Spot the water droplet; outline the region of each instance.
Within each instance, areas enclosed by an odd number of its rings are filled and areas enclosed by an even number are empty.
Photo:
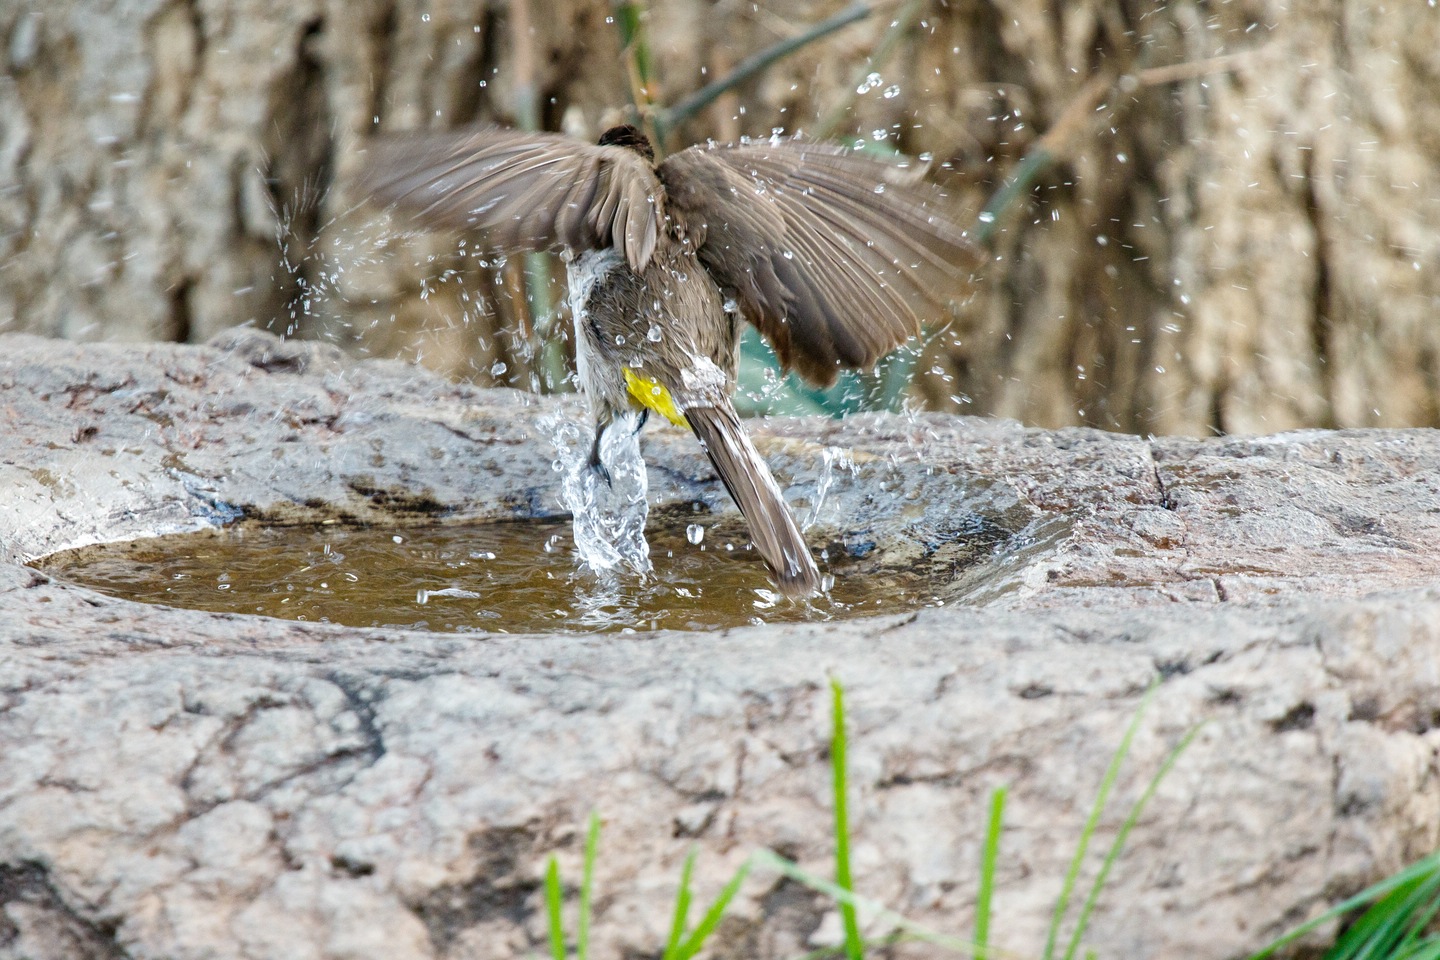
[[[865,79],[856,89],[856,93],[863,95],[880,86],[883,80],[879,73],[871,72]]]
[[[705,529],[702,524],[695,523],[687,526],[686,535],[688,542],[694,545],[700,545],[704,538]]]
[[[491,375],[498,377],[504,374],[508,368],[506,363],[502,361],[496,361],[490,368]]]
[[[994,213],[990,211],[983,211],[977,216],[981,223],[994,223],[996,218]]]
[[[660,327],[652,324],[647,332],[646,337],[648,341],[656,343],[660,342],[663,338],[663,334]]]
[[[901,93],[899,85],[892,84],[883,91],[883,97],[886,99],[893,99]]]

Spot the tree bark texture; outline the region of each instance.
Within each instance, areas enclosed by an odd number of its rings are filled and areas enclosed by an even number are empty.
[[[673,131],[671,148],[705,138],[809,128],[846,105],[837,136],[874,138],[951,163],[940,175],[977,210],[1029,152],[1044,147],[1054,159],[994,220],[992,256],[958,318],[932,338],[916,375],[915,396],[933,408],[1153,433],[1265,432],[1305,426],[1440,425],[1440,17],[1427,3],[1085,0],[931,0],[918,4],[879,2],[870,17],[801,49]],[[556,265],[547,284],[524,262],[488,265],[461,251],[457,237],[399,235],[377,222],[352,189],[364,140],[377,132],[526,120],[589,137],[618,116],[638,89],[615,22],[624,4],[590,0],[9,0],[0,12],[0,328],[79,339],[203,339],[238,322],[334,340],[362,353],[405,355],[483,383],[555,386],[534,345],[563,335],[564,318],[545,315],[564,277]],[[642,13],[654,73],[646,92],[659,104],[674,103],[756,51],[800,32],[846,5],[795,0],[653,0]],[[867,63],[898,18],[899,43],[885,63]]]

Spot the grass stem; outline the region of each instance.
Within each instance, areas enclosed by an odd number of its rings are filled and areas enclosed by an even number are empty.
[[[1042,957],[1046,960],[1053,960],[1061,924],[1068,910],[1069,904],[1090,843],[1098,828],[1099,822],[1147,707],[1157,688],[1153,683],[1142,699],[1105,773],[1080,838],[1054,909]]]
[[[979,887],[977,894],[975,928],[976,960],[986,960],[988,953],[991,907],[1007,791],[1005,787],[999,787],[992,793],[989,817],[982,853]]]
[[[847,786],[846,740],[843,686],[832,677],[832,730],[831,750],[834,802],[834,819],[836,842],[836,884],[848,893],[854,893],[850,864]],[[844,928],[847,960],[863,960],[864,949],[858,925],[857,914],[853,903],[841,903],[840,907]]]
[[[564,939],[562,915],[563,897],[557,858],[553,854],[548,860],[544,882],[545,897],[548,919],[550,948],[553,960],[566,960],[566,948]]]

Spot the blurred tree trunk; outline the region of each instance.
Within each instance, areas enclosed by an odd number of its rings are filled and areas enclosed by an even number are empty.
[[[931,341],[915,389],[930,407],[1017,417],[1032,423],[1171,433],[1262,432],[1302,426],[1440,425],[1440,66],[1440,20],[1426,4],[1313,3],[1104,0],[931,0],[877,77],[855,96],[852,79],[900,9],[898,2],[783,61],[677,131],[671,146],[711,136],[803,129],[850,96],[849,134],[952,160],[944,178],[975,207],[1100,72],[1120,80],[1059,148],[1055,162],[996,221],[994,256],[960,317]],[[507,3],[495,0],[129,0],[20,0],[0,7],[0,327],[79,339],[200,339],[241,322],[339,341],[362,353],[411,356],[456,376],[534,387],[529,345],[507,330],[516,314],[514,280],[458,251],[457,237],[396,237],[375,224],[350,189],[364,139],[378,131],[516,120],[516,41]],[[529,64],[544,126],[592,136],[626,104],[630,89],[608,0],[535,0]],[[645,23],[663,104],[701,87],[726,67],[844,7],[843,2],[652,0]]]

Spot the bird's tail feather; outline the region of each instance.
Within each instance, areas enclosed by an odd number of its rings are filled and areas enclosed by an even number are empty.
[[[751,538],[770,570],[772,579],[781,592],[793,597],[812,596],[822,589],[821,576],[802,535],[767,465],[745,431],[734,408],[727,403],[722,406],[689,406],[684,411],[685,417],[748,524]]]

